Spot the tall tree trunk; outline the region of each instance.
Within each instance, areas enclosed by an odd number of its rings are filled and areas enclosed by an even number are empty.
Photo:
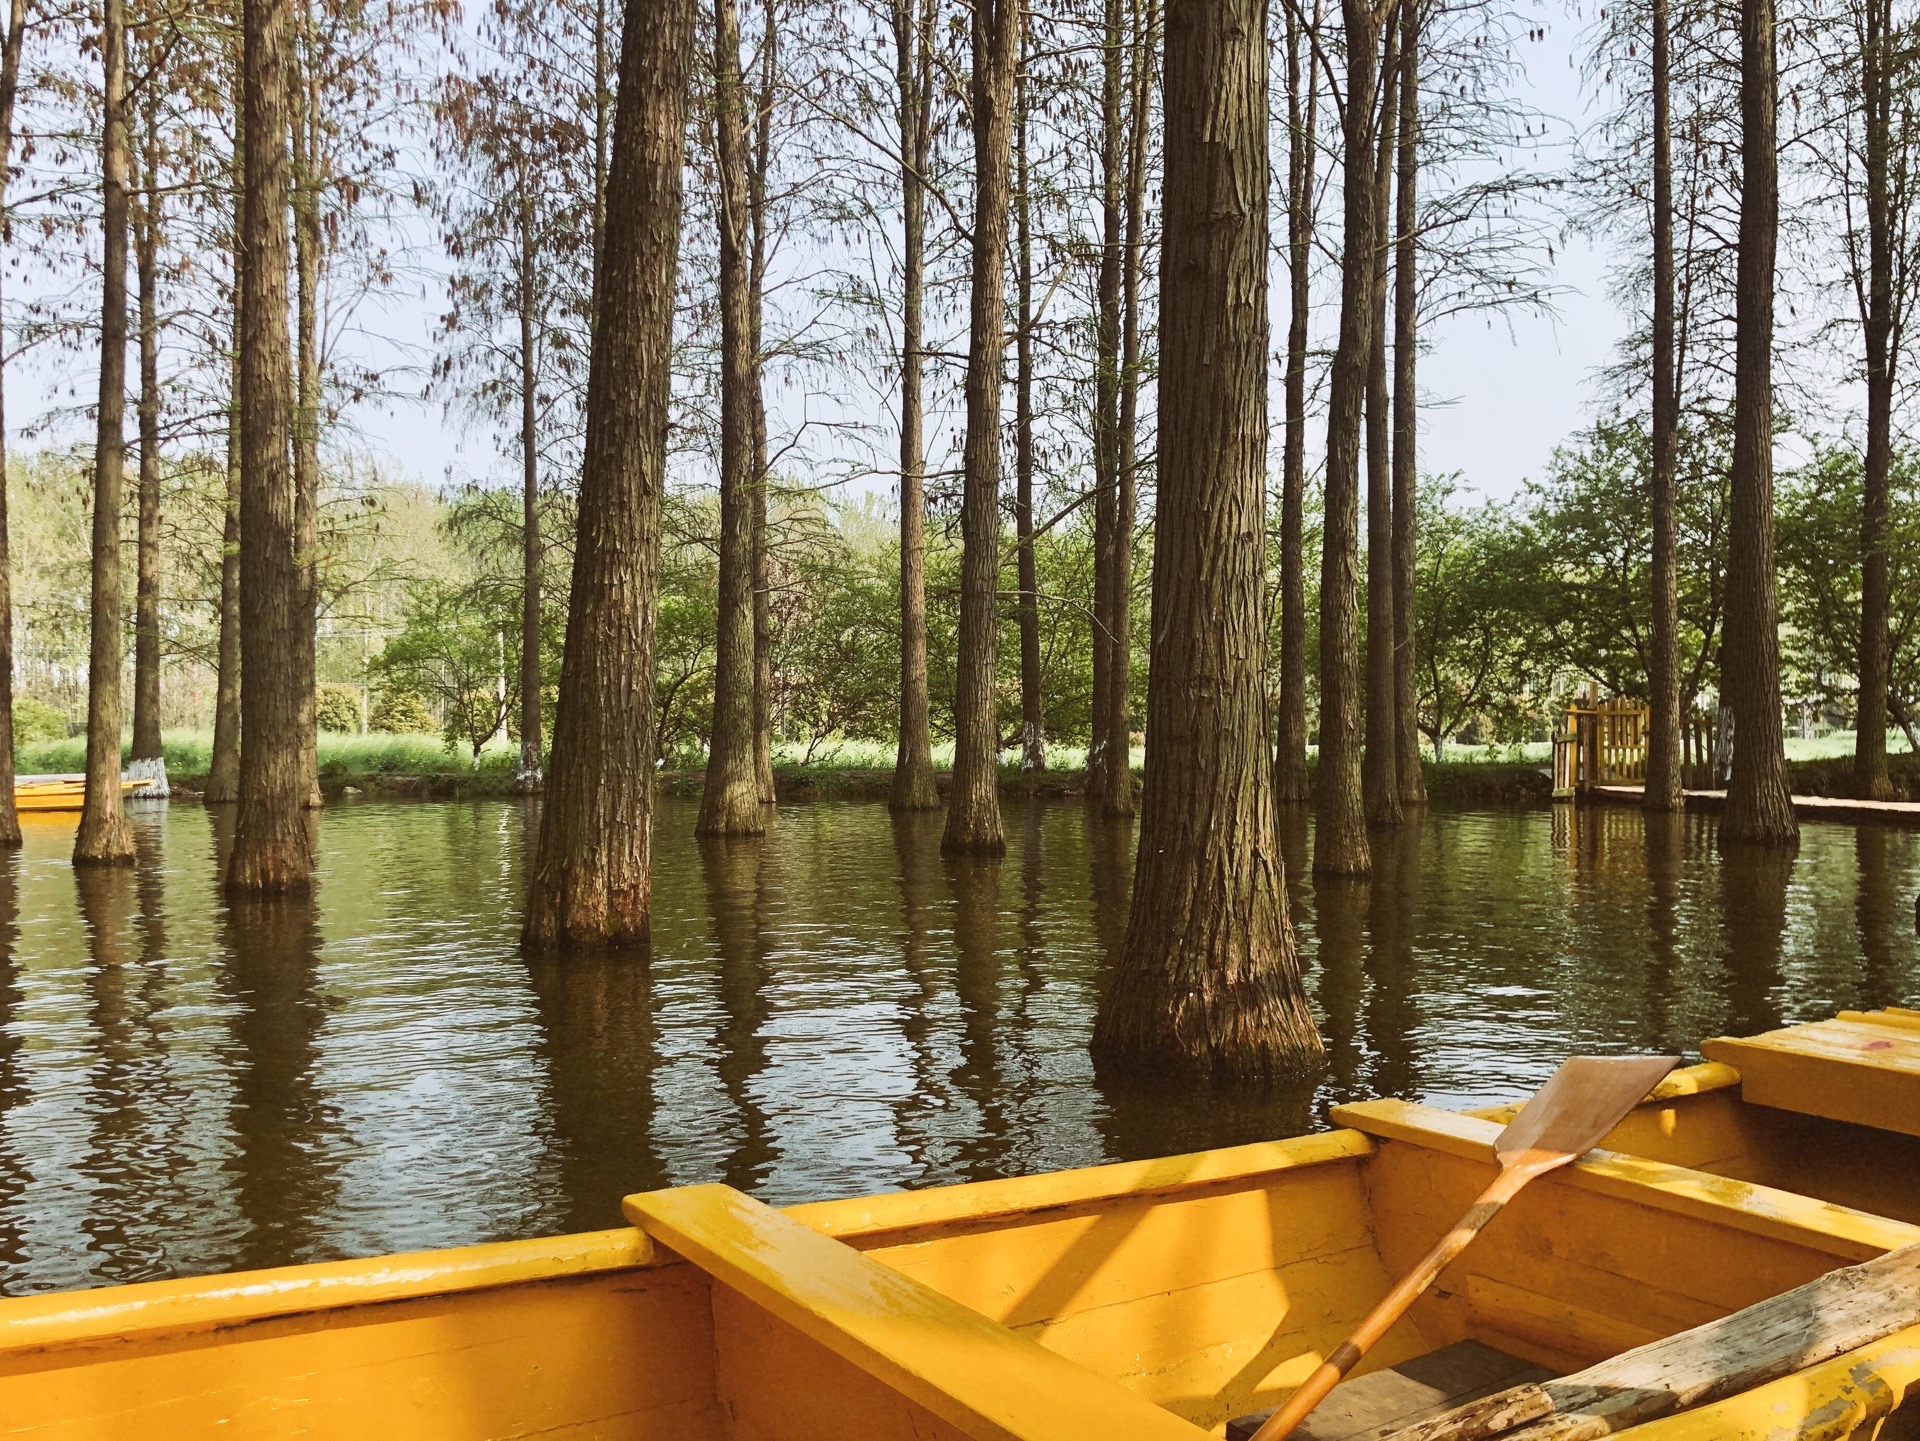
[[[1387,35],[1373,182],[1375,189],[1375,240],[1370,259],[1372,308],[1365,405],[1367,464],[1367,599],[1365,751],[1363,761],[1363,798],[1369,824],[1386,828],[1401,824],[1399,757],[1400,728],[1396,711],[1395,624],[1393,593],[1391,430],[1386,305],[1393,250],[1391,196],[1396,148],[1399,37],[1397,29]]]
[[[1028,161],[1028,82],[1026,68],[1026,41],[1023,35],[1021,69],[1017,82],[1015,152],[1016,356],[1016,417],[1015,422],[1018,615],[1022,728],[1022,772],[1031,778],[1045,769],[1044,720],[1033,504],[1034,452],[1033,421],[1033,331],[1030,177]]]
[[[942,850],[1000,853],[1006,849],[997,791],[998,748],[996,654],[999,579],[1000,397],[1004,366],[1005,260],[1008,239],[1013,88],[1023,14],[1017,0],[976,0],[972,8],[972,104],[976,192],[973,230],[969,350],[965,378],[966,427],[961,525],[963,549],[955,703],[955,760]]]
[[[931,761],[926,622],[922,354],[922,295],[924,279],[925,175],[930,155],[935,0],[922,0],[917,16],[910,0],[892,0],[903,212],[900,437],[900,597],[901,661],[898,748],[888,803],[894,811],[932,810],[941,804]]]
[[[1671,62],[1668,0],[1652,0],[1651,56],[1653,179],[1652,214],[1652,447],[1650,497],[1651,524],[1650,713],[1644,808],[1650,811],[1675,811],[1685,806],[1679,751],[1681,717],[1676,499],[1678,402],[1675,372],[1675,292],[1672,177]]]
[[[89,689],[85,795],[73,856],[74,863],[132,864],[134,857],[132,833],[124,811],[121,787],[122,665],[123,603],[119,552],[123,485],[125,372],[129,211],[124,0],[103,0],[101,43],[104,66],[102,167],[104,198],[103,302],[92,527]]]
[[[1338,338],[1330,375],[1320,598],[1320,714],[1313,869],[1322,874],[1367,875],[1371,865],[1362,800],[1358,715],[1357,567],[1360,436],[1372,326],[1370,255],[1376,239],[1373,128],[1381,19],[1368,0],[1343,0],[1348,88],[1343,120],[1344,172],[1341,308]]]
[[[1294,6],[1286,6],[1288,150],[1288,252],[1290,308],[1284,388],[1285,423],[1281,505],[1281,648],[1276,759],[1274,773],[1276,802],[1301,805],[1312,798],[1306,759],[1306,626],[1304,562],[1306,375],[1310,312],[1310,272],[1314,226],[1313,200],[1319,89],[1313,51],[1319,33],[1320,5],[1316,0],[1313,25],[1303,38]]]
[[[238,245],[235,254],[233,345],[226,445],[226,468],[220,576],[214,724],[208,777],[203,799],[206,804],[232,804],[238,801],[240,758],[240,512],[243,464],[240,425],[240,329],[239,297],[245,260]]]
[[[535,324],[538,284],[538,246],[533,187],[523,180],[518,221],[519,264],[517,302],[519,329],[519,361],[523,523],[520,679],[520,755],[513,788],[518,793],[535,793],[543,788],[543,678],[541,636],[543,546],[540,527],[540,490],[537,412],[538,353]]]
[[[318,497],[319,479],[320,383],[318,297],[323,240],[320,227],[317,128],[318,86],[301,44],[296,46],[298,61],[292,94],[293,234],[296,277],[296,408],[293,425],[294,514],[297,588],[292,641],[297,651],[301,786],[305,806],[316,809],[324,804],[317,773],[317,713]],[[310,0],[303,0],[298,23],[309,44],[313,20]]]
[[[767,195],[772,159],[772,128],[778,48],[777,0],[766,0],[753,160],[748,191],[751,256],[749,296],[754,374],[751,396],[753,405],[752,574],[754,649],[754,707],[755,767],[760,804],[775,805],[776,795],[772,761],[773,703],[771,589],[769,514],[770,459],[765,398],[764,295],[767,254]]]
[[[1264,1077],[1318,1066],[1323,1053],[1300,980],[1287,902],[1265,731],[1265,491],[1267,324],[1267,126],[1264,6],[1260,0],[1171,0],[1166,26],[1160,414],[1145,786],[1127,937],[1096,1021],[1092,1055],[1102,1069]]]
[[[290,80],[294,39],[291,0],[244,0],[245,201],[241,357],[242,486],[240,519],[242,722],[238,812],[226,883],[229,892],[302,892],[310,888],[313,859],[309,834],[302,811],[309,789],[303,758],[304,653],[299,639],[303,585],[289,436],[295,394],[288,329]]]
[[[1101,251],[1096,283],[1093,442],[1095,492],[1094,519],[1094,603],[1091,726],[1086,782],[1088,796],[1101,801],[1108,792],[1108,768],[1116,763],[1126,740],[1117,735],[1112,710],[1112,671],[1120,662],[1113,643],[1114,595],[1118,492],[1119,366],[1123,228],[1124,141],[1122,107],[1123,45],[1121,0],[1104,0],[1102,43],[1101,136],[1100,168],[1102,214]]]
[[[1859,0],[1860,71],[1868,236],[1868,272],[1861,317],[1867,367],[1867,432],[1863,468],[1861,536],[1862,609],[1857,668],[1859,681],[1854,771],[1861,796],[1876,800],[1894,797],[1886,759],[1887,693],[1890,664],[1890,565],[1888,536],[1892,409],[1895,397],[1894,229],[1890,187],[1893,15],[1890,0]]]
[[[1424,807],[1427,797],[1421,762],[1416,661],[1415,606],[1417,535],[1417,442],[1418,436],[1417,351],[1418,289],[1417,243],[1418,225],[1420,0],[1401,0],[1401,35],[1395,253],[1394,426],[1392,495],[1394,706],[1399,726],[1397,754],[1401,806]]]
[[[1116,494],[1108,624],[1112,654],[1108,675],[1108,714],[1113,742],[1110,765],[1104,771],[1101,810],[1108,816],[1131,816],[1136,808],[1131,762],[1132,558],[1137,502],[1137,417],[1141,367],[1139,309],[1142,284],[1147,158],[1159,22],[1158,0],[1135,3],[1125,204],[1125,231],[1122,277],[1118,436],[1115,472]]]
[[[721,390],[719,586],[714,693],[705,785],[695,832],[705,835],[756,835],[765,831],[755,759],[755,648],[753,594],[753,444],[754,328],[750,307],[750,242],[747,230],[747,141],[736,0],[714,0],[715,78],[714,130],[719,186],[721,353]]]
[[[158,250],[160,227],[158,108],[159,76],[148,76],[142,109],[141,202],[134,214],[134,242],[138,280],[140,394],[138,408],[140,449],[136,567],[134,696],[130,774],[150,780],[150,791],[167,792],[160,718],[159,542],[160,500],[159,436],[160,400],[158,369]]]
[[[552,756],[523,933],[524,943],[543,948],[643,939],[648,931],[654,749],[654,648],[673,316],[693,27],[691,0],[630,5],[622,38],[601,291],[591,354],[574,568]]]
[[[1773,536],[1772,407],[1771,370],[1778,207],[1776,130],[1777,94],[1775,17],[1772,0],[1741,0],[1742,191],[1738,233],[1734,439],[1731,471],[1730,542],[1724,673],[1734,716],[1735,743],[1727,804],[1719,830],[1720,844],[1797,845],[1798,827],[1787,785],[1781,703]]]
[[[4,328],[0,326],[0,848],[17,847],[23,842],[16,811],[13,726],[13,639],[10,580],[11,569],[7,503],[8,480],[4,412]],[[0,222],[5,222],[7,185],[10,179],[15,104],[27,11],[27,0],[10,0],[7,29],[0,41]]]

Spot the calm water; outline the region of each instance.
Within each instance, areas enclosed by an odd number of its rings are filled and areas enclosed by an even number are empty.
[[[650,957],[530,964],[514,946],[528,812],[515,804],[340,804],[320,818],[321,886],[312,902],[227,904],[217,892],[218,821],[192,803],[144,810],[137,871],[77,874],[68,864],[71,821],[32,825],[23,854],[0,860],[0,1291],[14,1293],[538,1234],[616,1223],[622,1192],[720,1178],[776,1201],[994,1177],[1292,1133],[1321,1124],[1329,1100],[1388,1092],[1454,1105],[1518,1096],[1572,1048],[1695,1047],[1702,1037],[1920,996],[1913,904],[1920,877],[1920,834],[1813,825],[1797,857],[1720,862],[1700,817],[1645,828],[1637,813],[1436,813],[1383,854],[1374,883],[1303,884],[1306,831],[1289,835],[1294,911],[1333,1064],[1314,1084],[1257,1095],[1099,1088],[1084,1054],[1095,1004],[1124,923],[1132,836],[1065,803],[1009,806],[1010,853],[999,863],[942,860],[937,817],[897,823],[877,804],[791,805],[763,841],[697,846],[690,804],[667,802],[657,843],[656,932]]]

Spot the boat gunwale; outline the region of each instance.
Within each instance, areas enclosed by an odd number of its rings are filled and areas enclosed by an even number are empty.
[[[291,1317],[548,1281],[565,1281],[686,1263],[635,1226],[599,1231],[89,1288],[0,1299],[0,1358],[183,1336]],[[1281,1173],[1357,1161],[1378,1149],[1372,1138],[1356,1130],[1335,1130],[1182,1155],[950,1186],[801,1204],[783,1209],[794,1219],[843,1242],[875,1241],[972,1223],[1005,1223],[1075,1207],[1224,1186],[1255,1184]]]
[[[1920,1240],[1920,1226],[1790,1191],[1614,1151],[1595,1149],[1548,1179],[1547,1184],[1566,1184],[1611,1195],[1629,1197],[1652,1209],[1713,1220],[1737,1230],[1808,1247],[1855,1263]],[[1375,1100],[1336,1106],[1331,1111],[1336,1122],[1387,1140],[1401,1141],[1492,1165],[1502,1121],[1403,1101]]]

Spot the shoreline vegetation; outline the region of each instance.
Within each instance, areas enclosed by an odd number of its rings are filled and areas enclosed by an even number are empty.
[[[477,768],[467,747],[449,749],[440,737],[424,734],[322,734],[317,748],[320,785],[327,799],[464,799],[511,796],[519,755],[518,743],[500,739],[482,749]],[[1448,806],[1544,806],[1551,801],[1549,746],[1529,745],[1450,746],[1444,762],[1421,761],[1430,799]],[[773,770],[778,801],[885,801],[892,778],[891,744],[852,741],[813,750],[775,748]],[[1852,736],[1839,732],[1828,737],[1787,741],[1791,791],[1796,794],[1853,799]],[[1050,749],[1048,767],[1029,778],[1013,760],[1000,766],[1000,787],[1007,797],[1079,798],[1085,789],[1085,750],[1077,746]],[[210,732],[168,731],[163,739],[168,775],[179,799],[196,799],[206,785],[211,745]],[[19,774],[79,772],[85,765],[84,735],[24,744],[15,754]],[[704,780],[703,758],[697,752],[670,757],[658,774],[662,794],[698,799]],[[1895,800],[1920,801],[1920,756],[1899,751],[1888,756]],[[944,802],[951,779],[951,742],[933,746],[933,770]],[[1131,753],[1137,786],[1144,752],[1137,743]],[[1309,749],[1309,775],[1317,757]]]

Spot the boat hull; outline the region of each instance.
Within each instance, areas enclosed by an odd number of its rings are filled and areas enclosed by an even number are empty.
[[[1134,1417],[1113,1435],[1195,1440],[1289,1392],[1487,1181],[1498,1122],[1396,1103],[1342,1110],[1343,1128],[1320,1135],[1140,1163],[768,1211],[721,1186],[629,1198],[646,1228],[0,1302],[0,1424],[39,1437],[168,1441],[175,1437],[605,1437],[691,1441],[921,1436],[1063,1441],[1090,1433],[1072,1417]],[[1535,1184],[1365,1362],[1379,1368],[1469,1338],[1566,1370],[1724,1313],[1919,1237],[1915,1226],[1655,1161],[1603,1154]],[[1915,1379],[1920,1327],[1754,1401],[1755,1392],[1708,1410],[1729,1428],[1765,1416],[1773,1435],[1866,1436]],[[1746,1433],[1699,1429],[1704,1411],[1622,1433],[1650,1441]],[[1790,1414],[1824,1429],[1782,1431],[1781,1394]]]

